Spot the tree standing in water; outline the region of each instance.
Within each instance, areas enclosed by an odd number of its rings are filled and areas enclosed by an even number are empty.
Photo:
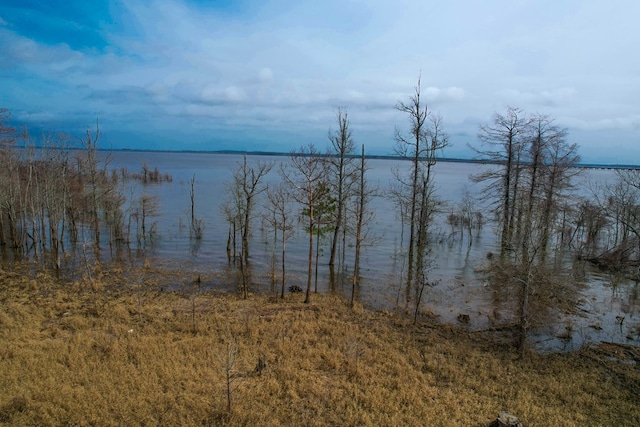
[[[317,150],[313,144],[301,147],[298,151],[292,152],[290,156],[291,163],[289,168],[281,167],[280,172],[284,182],[288,185],[291,190],[292,198],[301,205],[305,215],[307,224],[305,228],[309,236],[307,285],[306,290],[305,303],[310,303],[310,299],[313,270],[314,239],[315,227],[317,226],[316,207],[320,200],[319,196],[316,191],[319,184],[325,177],[326,173],[326,168],[324,160],[320,157]]]
[[[283,184],[277,187],[267,189],[267,196],[268,201],[266,209],[270,214],[265,217],[272,227],[274,228],[275,232],[280,231],[281,235],[281,287],[280,298],[284,298],[286,278],[286,242],[292,234],[293,224],[292,213],[290,203],[290,197]]]
[[[417,273],[421,274],[424,267],[424,260],[426,245],[427,230],[437,203],[434,196],[433,178],[432,169],[437,160],[437,153],[448,145],[448,139],[442,128],[442,119],[438,116],[432,116],[431,112],[421,98],[421,80],[419,77],[413,93],[408,102],[399,101],[395,108],[409,117],[410,131],[406,137],[400,130],[396,128],[395,136],[396,144],[395,151],[400,157],[410,160],[411,166],[408,180],[396,171],[396,178],[400,184],[401,192],[406,194],[409,228],[409,237],[407,261],[407,286],[411,285]]]
[[[340,232],[344,230],[345,224],[345,210],[355,172],[354,161],[352,157],[354,150],[354,143],[352,138],[349,120],[347,111],[340,108],[336,112],[336,117],[338,124],[338,129],[329,133],[329,139],[331,143],[330,150],[329,166],[330,176],[330,184],[335,195],[335,206],[334,221],[332,225],[332,235],[329,265],[334,267],[337,248],[337,244]]]

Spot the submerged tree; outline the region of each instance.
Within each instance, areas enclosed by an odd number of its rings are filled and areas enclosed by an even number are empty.
[[[240,232],[241,246],[242,254],[246,261],[249,257],[249,237],[251,233],[251,222],[254,217],[254,209],[256,205],[257,199],[267,188],[264,179],[273,167],[272,163],[265,163],[260,161],[254,166],[250,166],[247,161],[247,156],[245,155],[234,172],[232,180],[227,187],[227,199],[223,207],[223,212],[231,226],[229,241],[233,243],[233,252],[235,257],[235,248],[236,234]]]
[[[242,252],[246,261],[249,257],[249,249],[248,244],[251,222],[254,217],[254,208],[256,204],[256,198],[267,189],[264,179],[273,166],[272,163],[266,163],[258,161],[256,166],[249,166],[247,162],[247,156],[244,154],[242,163],[239,163],[238,167],[234,172],[230,192],[237,193],[234,197],[237,201],[236,205],[238,217],[240,221],[239,226],[241,231],[242,247]]]
[[[628,170],[616,170],[616,181],[603,184],[597,183],[593,189],[592,200],[584,200],[582,204],[580,230],[584,244],[581,250],[581,256],[602,268],[611,271],[629,271],[629,267],[640,265],[640,170],[630,169]]]
[[[353,232],[355,240],[354,247],[354,268],[352,282],[352,289],[350,303],[352,308],[355,303],[356,288],[360,282],[360,272],[361,252],[363,244],[369,237],[369,233],[370,229],[368,227],[371,223],[375,214],[368,206],[373,193],[366,179],[367,165],[365,155],[365,148],[363,143],[361,150],[360,163],[357,168],[357,183],[354,190],[353,206],[350,213],[356,218],[356,222]]]
[[[486,196],[494,200],[494,213],[501,221],[500,243],[502,256],[512,247],[512,239],[515,228],[516,213],[520,187],[519,183],[522,171],[523,161],[523,153],[530,128],[531,120],[527,115],[518,108],[508,107],[504,114],[495,113],[491,124],[480,126],[479,138],[485,149],[472,148],[478,154],[481,159],[502,165],[496,169],[489,170],[473,177],[474,182],[487,182],[484,192]]]
[[[268,188],[267,195],[268,202],[266,206],[268,213],[265,217],[267,221],[273,228],[276,235],[274,239],[274,245],[275,247],[277,236],[277,232],[281,232],[281,286],[280,297],[284,298],[286,278],[286,242],[292,236],[294,227],[292,210],[290,204],[290,196],[284,185],[280,185],[275,188]]]
[[[13,153],[10,149],[15,144],[15,128],[10,126],[9,122],[11,115],[10,111],[4,108],[0,108],[0,246],[7,245],[7,238],[5,232],[5,224],[10,221],[10,213],[11,183],[12,179],[8,166],[13,163],[11,157]]]
[[[347,111],[342,109],[338,109],[336,115],[336,119],[338,123],[338,129],[329,133],[330,147],[329,162],[330,183],[335,200],[335,212],[333,216],[331,248],[330,254],[329,265],[333,266],[335,263],[337,248],[340,232],[344,230],[345,226],[345,212],[348,199],[350,195],[350,188],[354,179],[355,171],[354,162],[352,156],[354,152],[354,144]]]
[[[423,270],[427,244],[427,233],[432,217],[436,210],[438,203],[434,195],[433,168],[437,162],[437,154],[448,145],[448,138],[442,128],[442,117],[433,115],[421,98],[421,81],[420,77],[408,102],[399,101],[395,108],[409,117],[410,131],[406,137],[400,130],[396,129],[395,138],[396,142],[395,153],[411,162],[410,172],[408,179],[396,170],[396,177],[400,185],[400,193],[404,201],[400,204],[406,207],[406,213],[409,226],[409,236],[407,262],[407,284],[411,285],[418,270]]]
[[[479,137],[485,146],[485,150],[477,150],[482,159],[498,164],[494,168],[474,177],[475,182],[486,182],[484,194],[493,202],[495,216],[500,223],[501,258],[493,262],[492,271],[501,273],[493,276],[503,284],[511,282],[517,287],[520,337],[519,346],[524,351],[528,330],[532,324],[530,309],[544,297],[547,309],[551,307],[553,301],[561,301],[570,288],[570,282],[563,286],[557,286],[557,278],[565,276],[561,271],[554,271],[546,262],[551,237],[555,229],[563,226],[558,224],[560,209],[568,209],[569,193],[571,189],[571,178],[578,172],[574,167],[579,160],[577,146],[566,142],[567,131],[556,126],[550,117],[541,115],[530,116],[515,108],[508,108],[505,115],[495,114],[492,126],[482,126]]]
[[[233,178],[227,189],[228,198],[223,207],[223,212],[231,226],[227,247],[228,256],[231,261],[231,245],[233,245],[233,260],[236,260],[236,234],[240,232],[241,249],[239,258],[243,295],[246,299],[248,294],[249,272],[249,240],[251,225],[254,215],[254,209],[259,195],[268,189],[263,179],[271,170],[272,164],[259,161],[255,166],[250,166],[244,154],[242,162],[238,162],[238,167],[233,173]]]
[[[309,303],[313,272],[314,248],[314,242],[315,228],[318,224],[318,219],[316,213],[316,208],[320,200],[320,196],[316,191],[320,182],[324,180],[326,175],[326,165],[313,144],[302,147],[297,151],[292,152],[290,156],[291,164],[290,168],[280,167],[280,173],[284,182],[288,185],[291,190],[291,195],[294,200],[302,206],[306,219],[306,227],[309,237],[307,284],[306,290],[305,303]]]
[[[203,236],[204,226],[204,220],[197,218],[195,208],[195,203],[196,197],[195,188],[196,178],[195,180],[195,173],[190,180],[190,237],[197,240],[201,240]]]
[[[329,232],[334,231],[334,225],[330,219],[335,216],[337,207],[337,200],[333,197],[330,186],[323,180],[318,182],[315,191],[315,197],[317,201],[314,207],[316,244],[315,257],[315,265],[314,292],[317,293],[319,260],[321,251],[320,244],[323,237]],[[303,215],[308,216],[307,207],[303,211]]]
[[[104,193],[102,186],[103,182],[98,157],[98,143],[100,136],[99,122],[96,122],[96,129],[94,133],[87,129],[85,138],[82,142],[85,149],[84,169],[87,176],[86,188],[88,189],[88,204],[91,217],[91,223],[94,233],[94,243],[96,251],[100,249],[100,238],[101,234],[100,225],[100,208],[101,198]]]

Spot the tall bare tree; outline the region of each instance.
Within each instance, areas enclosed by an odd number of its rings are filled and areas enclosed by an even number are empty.
[[[253,213],[256,203],[256,198],[268,188],[263,180],[273,167],[273,163],[267,163],[258,161],[256,166],[249,166],[247,162],[247,157],[245,153],[242,163],[238,163],[238,167],[234,172],[233,177],[232,188],[228,191],[237,192],[237,202],[238,216],[240,220],[240,227],[242,235],[242,252],[246,261],[249,257],[249,249],[248,244],[250,232],[250,225],[253,218]]]
[[[292,198],[301,205],[306,217],[306,229],[309,235],[308,264],[307,285],[306,290],[305,303],[310,303],[311,297],[310,298],[313,270],[314,238],[315,232],[315,228],[318,224],[315,209],[320,200],[319,195],[315,192],[320,182],[324,180],[326,176],[326,164],[313,144],[309,144],[290,154],[290,169],[284,166],[279,169],[284,182],[290,187]]]
[[[524,112],[517,108],[508,107],[504,114],[495,113],[492,124],[481,126],[479,136],[484,149],[471,148],[475,150],[481,159],[499,164],[498,168],[477,175],[473,178],[475,182],[488,182],[485,191],[488,197],[495,199],[495,214],[501,218],[501,231],[500,235],[501,251],[503,255],[512,247],[512,239],[515,227],[515,219],[520,178],[523,164],[522,157],[526,141],[530,128],[531,120]]]
[[[399,101],[396,106],[397,110],[407,115],[409,120],[409,132],[406,136],[397,128],[395,134],[395,151],[397,155],[410,161],[411,165],[408,180],[397,171],[396,176],[402,191],[408,192],[406,202],[409,226],[409,237],[407,261],[407,283],[411,284],[415,275],[416,259],[425,255],[427,229],[433,213],[435,205],[432,169],[437,161],[437,154],[448,145],[448,139],[442,128],[442,119],[438,116],[432,117],[428,106],[421,98],[421,78],[419,78],[413,93],[407,102]]]
[[[280,230],[281,236],[281,286],[280,297],[284,299],[286,278],[286,243],[292,235],[293,226],[293,217],[290,202],[290,196],[285,186],[281,184],[277,188],[268,188],[267,193],[268,202],[265,207],[269,213],[265,217],[270,224],[274,229],[276,233]]]
[[[336,205],[334,218],[329,265],[333,266],[335,263],[337,248],[340,232],[344,229],[345,213],[346,205],[350,192],[349,190],[354,178],[355,170],[353,158],[354,148],[354,143],[347,111],[339,107],[336,114],[336,119],[338,123],[338,129],[329,133],[330,147],[330,153],[329,161],[331,177],[331,186],[335,196]]]
[[[564,210],[572,210],[568,202],[568,194],[574,187],[573,178],[580,174],[581,170],[574,168],[580,161],[577,144],[571,144],[566,141],[567,130],[555,126],[549,122],[546,149],[544,166],[545,170],[541,201],[541,245],[543,250],[541,255],[543,259],[546,255],[554,224],[560,212]]]
[[[91,215],[91,224],[93,228],[94,236],[94,246],[97,252],[100,248],[100,239],[101,235],[100,224],[100,208],[101,196],[103,191],[102,186],[102,179],[98,156],[98,143],[100,136],[100,131],[99,122],[96,120],[96,128],[94,134],[87,128],[85,138],[82,142],[85,152],[85,161],[84,166],[88,180],[87,184],[88,188],[88,197]]]
[[[9,124],[11,113],[8,109],[0,108],[0,187],[0,246],[7,245],[7,240],[5,232],[5,224],[8,219],[4,217],[9,215],[8,206],[9,193],[8,188],[10,184],[10,175],[8,172],[8,166],[11,160],[9,156],[13,153],[9,149],[15,142],[15,128]]]
[[[508,108],[505,115],[496,114],[492,125],[481,127],[480,138],[485,146],[485,151],[475,150],[486,160],[497,163],[498,167],[475,177],[475,181],[486,183],[485,192],[494,202],[496,216],[501,223],[500,240],[502,257],[492,265],[494,279],[504,284],[509,283],[516,288],[517,309],[519,316],[519,346],[523,356],[529,328],[534,324],[533,318],[543,307],[547,310],[570,295],[570,280],[566,280],[566,272],[555,270],[545,263],[552,232],[558,225],[558,212],[562,209],[567,209],[572,177],[578,172],[574,167],[579,160],[576,145],[566,143],[566,130],[556,126],[550,116],[538,115],[528,115],[518,109]]]
[[[10,125],[11,113],[8,109],[4,108],[0,108],[0,150],[2,150],[13,147],[15,143],[16,139],[16,129]]]
[[[352,290],[350,304],[352,308],[355,303],[356,288],[360,282],[360,268],[361,252],[364,242],[370,238],[368,225],[372,223],[375,213],[368,206],[374,192],[370,187],[366,179],[367,164],[365,156],[365,148],[363,143],[361,150],[360,163],[357,168],[357,183],[354,194],[352,213],[356,219],[356,223],[353,232],[355,240],[354,249],[354,266],[352,282]]]

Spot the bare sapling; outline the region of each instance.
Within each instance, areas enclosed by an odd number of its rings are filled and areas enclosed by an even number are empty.
[[[355,304],[356,290],[360,283],[360,263],[362,246],[366,241],[371,239],[369,233],[370,229],[369,226],[372,222],[375,214],[368,206],[370,199],[375,193],[369,186],[366,179],[366,173],[367,169],[364,144],[361,149],[360,165],[357,169],[357,183],[354,193],[355,197],[354,202],[354,212],[356,219],[355,232],[355,247],[354,266],[350,304],[353,309]]]
[[[220,356],[220,361],[223,369],[225,385],[224,386],[226,401],[226,408],[228,412],[231,412],[233,408],[233,395],[237,387],[237,382],[240,376],[236,368],[236,366],[238,355],[238,344],[236,335],[232,335],[227,340],[226,348]]]
[[[195,173],[190,181],[190,235],[193,239],[197,240],[201,240],[203,236],[204,226],[203,220],[196,217],[195,210]]]
[[[292,209],[290,205],[290,196],[284,185],[279,185],[278,187],[270,188],[267,193],[267,200],[266,209],[269,213],[266,217],[268,223],[274,228],[274,233],[280,232],[281,239],[280,243],[281,247],[281,281],[280,298],[284,298],[286,278],[286,243],[293,233],[293,216]]]

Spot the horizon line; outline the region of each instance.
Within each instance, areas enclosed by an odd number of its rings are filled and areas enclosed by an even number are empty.
[[[169,153],[234,154],[258,155],[279,157],[290,156],[292,152],[257,150],[234,150],[230,149],[214,150],[197,150],[185,149],[181,150],[159,149],[129,148],[105,148],[97,147],[98,151],[109,152],[142,152]],[[573,166],[578,168],[601,169],[616,169],[639,170],[640,165],[612,163],[584,163],[580,162]],[[502,162],[480,159],[449,157],[438,157],[439,161],[450,163],[499,164]],[[370,159],[393,160],[410,160],[397,155],[389,154],[365,154],[365,158]],[[37,149],[63,149],[66,147],[34,147]],[[322,153],[315,153],[320,157],[330,157],[332,154]],[[347,156],[351,158],[360,158],[360,155],[354,154]],[[83,147],[69,147],[73,150],[83,150]],[[300,155],[309,155],[301,153]],[[19,148],[26,148],[22,146]]]

